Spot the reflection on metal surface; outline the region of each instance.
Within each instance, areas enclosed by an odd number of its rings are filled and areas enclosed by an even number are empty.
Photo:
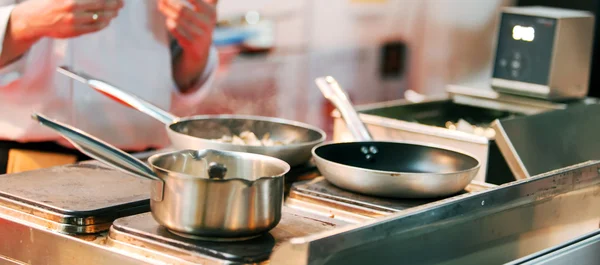
[[[102,240],[104,236],[101,234],[96,235],[97,238],[79,237],[71,235],[65,235],[34,224],[30,224],[17,219],[12,218],[0,213],[0,235],[2,235],[2,244],[0,244],[0,256],[8,257],[26,264],[51,264],[72,265],[81,264],[122,265],[153,264],[144,260],[136,259],[110,249],[102,245]]]
[[[26,263],[20,262],[7,257],[4,257],[0,255],[0,264],[5,265],[26,265]]]
[[[309,181],[305,181],[293,184],[289,197],[286,201],[286,205],[307,211],[311,208],[313,212],[338,219],[341,218],[350,222],[356,223],[374,218],[386,216],[414,207],[419,206],[439,200],[440,199],[390,199],[373,197],[355,193],[341,189],[326,181],[324,177],[319,177]],[[465,190],[459,194],[479,192],[496,186],[490,184],[474,182],[468,185]]]
[[[77,164],[72,165],[57,167],[2,176],[2,184],[0,188],[0,211],[63,233],[95,233],[107,230],[113,220],[123,216],[149,211],[148,189],[151,182],[139,179],[105,167],[92,164]]]
[[[391,260],[401,260],[409,264],[495,264],[508,262],[562,243],[598,229],[600,218],[600,177],[598,173],[600,162],[588,162],[529,179],[515,182],[475,194],[466,194],[435,202],[361,224],[303,238],[296,238],[285,244],[272,257],[272,263],[293,259],[295,264],[387,264]]]
[[[476,107],[516,113],[520,113],[526,115],[532,115],[549,111],[565,109],[570,106],[586,104],[593,104],[599,100],[595,98],[586,98],[578,100],[574,100],[563,102],[555,102],[539,99],[514,95],[500,93],[490,89],[473,88],[456,85],[448,85],[447,89],[454,103]]]
[[[254,237],[273,228],[280,221],[284,194],[284,177],[291,167],[283,161],[275,158],[251,153],[223,151],[206,149],[201,151],[187,150],[152,155],[148,160],[157,176],[164,180],[165,186],[164,200],[158,202],[154,200],[150,201],[152,214],[156,221],[171,231],[191,238],[222,241],[235,241]]]
[[[494,123],[494,127],[497,132],[497,143],[517,179],[522,179],[579,163],[600,158],[600,142],[597,137],[600,133],[600,104],[590,104],[588,105],[574,106],[564,110],[548,112],[530,116],[507,120],[499,120]]]
[[[509,263],[506,265],[515,265],[519,264],[528,265],[540,264],[551,265],[574,264],[581,265],[595,265],[599,263],[600,259],[600,252],[598,251],[600,248],[600,230],[595,231],[556,247],[541,251],[518,260]]]
[[[171,263],[179,260],[190,263],[201,264],[227,264],[231,263],[244,264],[260,264],[267,263],[273,249],[283,242],[295,237],[301,237],[335,229],[336,227],[346,225],[347,223],[336,221],[330,221],[326,218],[312,217],[290,208],[285,208],[281,223],[270,232],[258,238],[247,241],[222,243],[190,240],[178,237],[170,233],[156,223],[149,214],[138,215],[117,220],[111,229],[107,241],[107,245],[132,254],[147,257],[162,262]]]

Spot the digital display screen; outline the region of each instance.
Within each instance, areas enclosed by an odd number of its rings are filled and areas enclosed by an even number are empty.
[[[556,20],[548,18],[515,14],[503,13],[501,17],[496,54],[494,65],[493,77],[501,79],[542,85],[546,85],[548,81],[554,41],[554,37],[556,32]]]
[[[514,40],[520,40],[524,41],[529,42],[533,41],[535,37],[535,29],[532,27],[528,27],[519,25],[515,25],[513,28],[512,32],[512,36]]]

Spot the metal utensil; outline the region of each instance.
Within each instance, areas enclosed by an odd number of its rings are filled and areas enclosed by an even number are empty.
[[[188,238],[216,241],[225,241],[242,240],[259,236],[276,226],[280,222],[284,192],[284,176],[290,169],[290,165],[279,159],[256,154],[210,150],[184,150],[155,154],[148,159],[148,165],[128,154],[96,138],[69,126],[49,119],[39,114],[33,114],[33,119],[58,132],[82,152],[111,166],[133,175],[152,180],[151,198],[150,202],[152,214],[155,220],[173,233]]]
[[[391,142],[373,141],[370,134],[353,107],[345,93],[334,78],[329,76],[317,78],[316,83],[323,95],[335,105],[346,122],[349,130],[358,141],[349,143],[329,143],[316,146],[312,151],[315,162],[319,170],[327,180],[339,187],[364,194],[384,197],[407,198],[423,198],[447,196],[460,192],[472,181],[480,167],[480,162],[472,156],[456,151],[432,145],[428,145],[406,142]]]
[[[178,149],[212,149],[260,154],[274,157],[284,160],[292,166],[304,164],[311,158],[311,149],[326,140],[326,133],[319,128],[303,123],[276,118],[244,115],[203,115],[181,118],[171,114],[133,95],[127,93],[103,81],[98,80],[83,73],[75,72],[65,67],[59,67],[58,71],[93,88],[99,92],[124,105],[138,110],[164,123],[170,140],[173,146]],[[270,139],[282,141],[293,139],[294,143],[272,146],[262,146],[240,145],[219,142],[211,139],[219,139],[225,135],[238,135],[245,131],[253,132],[260,138],[266,134],[270,134]]]

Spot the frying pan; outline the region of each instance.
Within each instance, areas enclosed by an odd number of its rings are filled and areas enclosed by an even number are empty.
[[[181,118],[167,112],[152,104],[125,92],[103,81],[99,80],[80,72],[76,72],[64,67],[58,67],[57,71],[69,77],[88,85],[97,91],[124,105],[138,110],[152,117],[165,124],[169,139],[175,149],[211,149],[252,153],[270,156],[283,160],[293,167],[307,162],[311,157],[311,149],[325,140],[326,134],[323,130],[303,123],[276,118],[245,115],[203,115]],[[228,143],[222,143],[210,139],[218,139],[225,135],[238,135],[245,131],[253,132],[259,139],[266,134],[270,134],[270,139],[282,141],[293,139],[293,143],[275,146],[261,146],[239,145]]]
[[[215,241],[240,241],[260,236],[275,227],[280,222],[284,195],[284,177],[291,167],[281,160],[272,157],[248,153],[211,150],[182,150],[155,154],[148,159],[148,165],[128,154],[86,133],[35,113],[31,118],[59,133],[81,151],[91,157],[117,169],[136,176],[151,180],[150,192],[151,196],[150,205],[153,218],[172,233],[188,238]]]
[[[431,198],[448,196],[460,192],[472,181],[480,167],[480,162],[472,156],[456,151],[440,147],[407,142],[395,142],[373,141],[369,132],[358,116],[347,95],[332,76],[316,78],[316,83],[324,96],[334,104],[341,114],[346,123],[349,130],[358,141],[342,143],[324,143],[313,148],[312,153],[317,167],[323,176],[331,183],[344,189],[368,195],[397,198]]]

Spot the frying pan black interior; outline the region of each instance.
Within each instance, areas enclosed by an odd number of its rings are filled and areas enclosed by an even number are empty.
[[[472,157],[448,150],[434,147],[407,143],[387,142],[358,142],[329,144],[320,146],[315,150],[315,154],[324,159],[333,162],[349,166],[366,169],[391,172],[414,173],[454,173],[471,169],[478,165],[478,161]],[[367,160],[365,156],[361,151],[361,147],[366,147],[375,146],[378,151],[372,160]]]

